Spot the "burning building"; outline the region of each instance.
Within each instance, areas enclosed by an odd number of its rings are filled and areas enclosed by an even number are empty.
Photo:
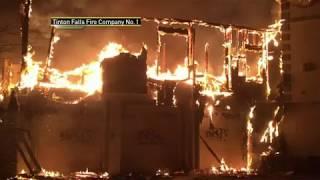
[[[23,58],[19,83],[9,83],[8,87],[16,87],[5,97],[8,107],[1,122],[1,137],[8,137],[4,142],[11,152],[3,151],[0,156],[6,162],[2,174],[14,176],[17,169],[27,168],[31,174],[45,174],[44,168],[67,174],[85,169],[97,172],[107,172],[113,175],[135,172],[146,174],[164,174],[179,172],[193,172],[203,175],[250,175],[288,169],[292,159],[297,160],[309,156],[317,156],[318,151],[310,147],[316,144],[312,137],[309,142],[295,137],[299,132],[295,127],[302,124],[308,128],[316,118],[317,105],[313,102],[318,93],[305,78],[313,77],[317,66],[313,58],[295,63],[291,59],[316,56],[313,48],[301,49],[299,45],[301,27],[298,23],[305,23],[313,28],[313,23],[308,24],[309,18],[300,18],[300,14],[307,13],[293,6],[287,1],[281,3],[283,19],[264,29],[259,29],[234,25],[191,20],[168,18],[142,18],[143,22],[156,24],[157,34],[157,59],[148,65],[149,51],[147,45],[143,44],[140,53],[129,52],[124,46],[110,41],[100,52],[95,60],[66,72],[51,66],[55,45],[60,39],[54,26],[51,31],[47,59],[43,62],[33,60],[33,52],[28,42],[28,21],[31,1],[25,1],[23,17],[22,50]],[[195,43],[199,27],[220,32],[223,42],[220,46],[223,50],[223,58],[213,60],[221,62],[221,74],[215,75],[210,68],[210,44],[206,43],[203,49],[204,58],[202,62],[195,59]],[[186,53],[185,62],[178,65],[174,71],[170,71],[167,44],[162,40],[168,36],[179,37],[185,40]],[[299,118],[307,112],[309,121],[302,123]],[[88,171],[75,173],[83,177],[93,175]],[[311,87],[300,91],[292,87]],[[308,43],[315,42],[310,34]],[[303,74],[299,73],[299,67],[303,67]],[[292,85],[301,82],[304,86]],[[310,136],[317,134],[310,130]],[[52,176],[62,176],[53,172]],[[290,15],[285,14],[292,11]]]

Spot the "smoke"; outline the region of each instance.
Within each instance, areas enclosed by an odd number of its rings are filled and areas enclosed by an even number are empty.
[[[19,56],[21,53],[21,49],[20,24],[20,11],[19,6],[20,8],[18,1],[11,0],[9,1],[5,1],[1,2],[0,11],[0,18],[1,22],[0,27],[0,58],[15,60],[17,59],[21,60],[21,56]]]

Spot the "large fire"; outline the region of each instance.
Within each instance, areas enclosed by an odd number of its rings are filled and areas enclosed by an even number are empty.
[[[102,85],[102,81],[100,64],[105,58],[109,58],[117,55],[123,52],[129,52],[119,44],[115,43],[109,43],[99,52],[97,59],[88,64],[86,64],[72,70],[63,72],[57,69],[48,67],[46,75],[45,73],[44,66],[42,66],[41,62],[35,61],[32,58],[34,54],[30,47],[28,54],[24,58],[27,66],[22,73],[19,88],[28,88],[32,89],[36,87],[49,88],[67,88],[67,89],[83,91],[90,95],[96,92],[101,92]],[[70,81],[71,77],[78,77],[80,81]],[[43,76],[48,76],[46,80]]]
[[[55,68],[50,67],[53,55],[53,51],[54,45],[61,39],[57,36],[54,36],[51,43],[51,47],[46,64],[44,64],[40,61],[33,60],[34,51],[32,51],[30,46],[28,52],[24,58],[26,65],[26,67],[21,74],[20,82],[18,87],[31,89],[38,88],[50,89],[51,88],[63,88],[85,92],[87,95],[91,95],[102,90],[102,72],[100,64],[105,58],[109,58],[117,55],[123,52],[129,52],[121,45],[113,42],[109,43],[101,50],[96,59],[89,63],[68,71],[63,72]],[[187,82],[192,82],[192,77],[195,76],[195,83],[200,84],[202,88],[201,92],[202,94],[213,98],[218,95],[228,96],[232,94],[226,87],[226,84],[230,75],[230,69],[224,66],[224,73],[220,76],[215,76],[209,73],[207,68],[204,70],[196,69],[195,75],[190,75],[190,70],[187,62],[182,65],[177,65],[177,68],[172,72],[165,70],[159,71],[159,67],[155,65],[148,66],[147,72],[146,73],[149,79],[162,80],[174,80],[176,81],[187,80]],[[273,59],[268,53],[268,46],[271,41],[276,45],[278,44],[276,37],[280,30],[282,21],[279,21],[269,27],[269,29],[264,33],[254,32],[264,38],[262,46],[263,50],[260,59],[257,63],[258,74],[256,76],[246,77],[246,81],[255,81],[258,83],[265,81],[267,85],[266,91],[270,94],[270,90],[268,80],[268,72],[264,77],[262,73],[267,71],[267,62]],[[231,47],[231,41],[227,38],[223,46],[226,48]],[[234,61],[240,61],[240,59],[232,59],[230,66],[234,69]],[[225,29],[225,33],[230,33],[233,29],[230,27]],[[246,74],[247,69],[243,72],[239,71],[240,76]],[[185,62],[189,61],[186,57]],[[154,63],[157,64],[157,59]],[[245,67],[246,69],[251,67]]]
[[[26,66],[21,75],[20,81],[18,85],[19,89],[32,89],[39,88],[41,89],[60,88],[84,92],[88,96],[97,93],[101,93],[102,89],[102,70],[100,64],[104,59],[116,56],[123,52],[130,52],[121,45],[113,42],[109,43],[101,50],[96,59],[89,63],[68,71],[63,72],[55,68],[51,67],[51,62],[53,55],[53,46],[58,42],[59,37],[55,35],[51,44],[52,50],[48,57],[48,63],[44,64],[40,61],[35,61],[33,58],[34,53],[30,47],[28,52],[24,59]],[[219,103],[219,100],[216,100],[215,96],[229,96],[233,94],[226,86],[230,77],[230,69],[235,67],[233,61],[240,61],[240,55],[238,59],[232,59],[228,68],[226,64],[223,68],[224,72],[219,76],[215,76],[211,74],[206,70],[196,69],[195,75],[190,76],[190,68],[187,63],[178,66],[173,72],[166,70],[159,72],[156,59],[155,65],[148,66],[146,74],[149,79],[164,81],[164,80],[185,81],[191,81],[192,77],[196,77],[194,80],[196,84],[200,84],[202,88],[200,94],[213,98],[213,103]],[[254,81],[260,84],[264,81],[267,85],[267,94],[271,93],[270,92],[268,72],[268,62],[274,58],[268,54],[268,46],[272,41],[276,47],[279,43],[276,39],[278,32],[279,34],[282,20],[269,27],[271,28],[263,34],[255,32],[263,37],[262,52],[260,59],[257,63],[258,74],[245,78],[246,81]],[[228,173],[232,174],[240,172],[250,173],[254,171],[251,169],[252,159],[252,137],[253,129],[252,122],[255,105],[250,108],[247,120],[247,166],[240,169],[236,169],[228,166],[226,162],[222,159],[218,168],[212,167],[212,172],[216,174],[223,173]],[[279,135],[278,123],[271,120],[261,138],[261,142],[266,143],[272,143],[273,139]],[[248,68],[246,64],[244,70],[239,72],[239,76],[245,76]],[[231,42],[228,40],[222,45],[226,48],[231,48]],[[212,104],[207,107],[211,115],[214,110]],[[79,176],[91,174],[87,171],[78,173]],[[230,33],[233,28],[226,28],[224,33]],[[42,173],[54,176],[56,174],[43,171]],[[278,107],[275,112],[274,117],[278,113],[279,109]],[[210,117],[211,122],[213,117]]]
[[[46,67],[41,63],[43,62],[33,60],[34,53],[30,46],[28,54],[24,58],[27,65],[21,75],[21,80],[19,84],[19,89],[27,88],[31,89],[38,88],[64,88],[72,90],[79,90],[91,95],[97,92],[101,92],[102,84],[102,78],[101,76],[102,72],[100,64],[104,59],[116,56],[123,52],[129,52],[121,45],[113,42],[108,44],[99,52],[97,59],[88,64],[83,65],[77,68],[68,71],[62,72],[56,68]],[[200,77],[196,79],[196,82],[202,84],[204,88],[201,94],[212,96],[217,94],[221,94],[221,87],[224,83],[225,80],[223,75],[218,77],[202,72],[196,72]],[[148,66],[147,73],[148,78],[159,80],[187,80],[189,79],[188,75],[189,73],[187,65],[178,65],[175,71],[173,72],[168,71],[163,73],[157,73],[156,69],[156,65]],[[79,81],[72,81],[70,77],[78,77]],[[226,95],[230,95],[230,92],[225,92]],[[48,58],[52,59],[52,53]]]

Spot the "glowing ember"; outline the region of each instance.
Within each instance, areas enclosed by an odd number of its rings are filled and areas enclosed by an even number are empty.
[[[157,176],[166,177],[170,177],[170,174],[168,169],[159,169],[157,170],[155,175]]]
[[[55,177],[63,177],[63,175],[61,173],[52,171],[48,171],[44,169],[43,168],[39,174],[39,176],[50,177],[54,178]]]
[[[4,98],[4,95],[2,94],[0,94],[0,103],[3,102]]]
[[[109,173],[107,172],[102,173],[100,176],[99,174],[99,178],[107,178],[108,180],[109,176]]]
[[[81,171],[74,173],[74,177],[76,178],[93,179],[99,179],[97,178],[105,179],[109,179],[109,173],[107,172],[101,173],[103,174],[98,174],[94,172],[89,171],[88,168],[84,171]]]
[[[23,169],[22,169],[19,174],[26,174],[27,172]]]
[[[269,148],[265,151],[261,153],[261,156],[267,156],[271,153],[272,149],[272,147],[270,146],[267,147]]]
[[[89,171],[88,168],[84,171],[80,171],[75,173],[75,176],[81,178],[96,178],[98,175],[96,173],[92,172]]]
[[[65,176],[59,172],[50,171],[43,169],[41,169],[41,172],[37,174],[31,174],[25,173],[27,172],[23,170],[13,179],[29,180],[48,179],[109,179],[110,177],[109,173],[107,172],[99,173],[92,172],[87,169],[85,171],[81,171],[73,173],[69,176]]]
[[[233,175],[231,176],[235,175],[236,176],[242,174],[248,175],[249,174],[253,174],[254,171],[252,170],[249,171],[245,168],[238,169],[231,167],[228,165],[227,164],[223,158],[222,157],[220,164],[220,165],[221,166],[217,167],[212,166],[211,169],[211,173],[217,175]]]
[[[207,105],[207,108],[209,116],[211,121],[213,120],[213,115],[214,109],[212,105]]]

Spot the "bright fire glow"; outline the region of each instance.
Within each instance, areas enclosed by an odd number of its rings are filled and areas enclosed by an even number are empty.
[[[58,172],[45,170],[46,169],[41,169],[41,172],[38,174],[41,176],[54,178],[63,177],[63,174],[62,174]]]
[[[28,51],[28,52],[25,57],[24,55],[24,60],[26,64],[26,68],[24,70],[21,75],[20,87],[23,88],[32,88],[38,84],[38,77],[41,69],[40,68],[40,63],[34,62],[32,58],[34,54],[35,53],[31,51],[31,46],[29,46]]]
[[[113,57],[118,55],[122,52],[128,52],[120,44],[114,43],[108,43],[101,51],[98,56],[97,60],[93,61],[89,64],[86,64],[72,70],[68,71],[62,72],[55,68],[51,68],[47,69],[49,82],[42,81],[44,70],[40,62],[34,61],[32,58],[34,54],[30,48],[27,54],[24,58],[26,63],[26,67],[21,76],[20,88],[28,88],[32,89],[36,87],[49,88],[66,88],[72,90],[76,90],[86,92],[90,95],[96,92],[101,92],[102,88],[102,72],[100,64],[105,58]],[[71,81],[69,77],[78,77],[79,81]]]
[[[225,175],[228,174],[226,175],[231,175],[248,174],[253,174],[254,171],[252,170],[248,171],[247,168],[242,168],[238,169],[231,167],[227,164],[223,158],[222,157],[219,167],[212,166],[211,168],[211,172],[212,174],[221,175],[221,174]]]
[[[36,88],[42,88],[46,89],[53,88],[64,88],[84,92],[90,95],[102,91],[102,72],[100,64],[104,59],[116,56],[123,52],[129,52],[119,44],[111,42],[104,47],[97,56],[97,59],[88,64],[85,64],[69,71],[60,72],[62,71],[50,67],[53,51],[49,56],[48,69],[45,69],[44,65],[39,62],[33,60],[33,53],[30,48],[24,59],[26,63],[26,67],[21,74],[21,80],[19,84],[19,88],[27,88],[31,89]],[[221,76],[215,76],[204,70],[196,69],[194,82],[201,85],[202,89],[200,93],[213,99],[217,96],[229,96],[233,93],[226,88],[227,79],[226,74],[227,73],[231,73],[225,70]],[[276,37],[280,30],[282,21],[279,21],[269,27],[268,31],[261,33],[255,32],[263,37],[263,52],[257,66],[258,70],[258,74],[256,76],[246,77],[246,81],[254,81],[258,83],[266,82],[268,95],[270,91],[267,65],[269,60],[273,59],[268,53],[268,44],[272,42],[277,45]],[[146,74],[149,79],[164,80],[185,81],[192,85],[192,75],[189,70],[188,64],[185,61],[184,65],[178,65],[174,71],[165,70],[160,71],[161,69],[155,65],[148,66]],[[58,42],[59,37],[55,36],[52,42],[52,51],[54,45]],[[224,45],[226,47],[230,45],[229,39]],[[226,33],[231,32],[231,27],[226,29]],[[230,74],[228,74],[228,79],[230,84]],[[246,69],[242,72],[245,76]]]
[[[174,72],[169,71],[162,73],[158,73],[157,75],[157,66],[155,65],[151,66],[149,66],[147,70],[147,76],[152,79],[161,80],[187,80],[188,78],[188,68],[184,66],[178,65]]]
[[[279,122],[275,122],[274,119],[278,113],[280,108],[279,106],[275,109],[273,117],[273,120],[269,121],[268,124],[268,125],[263,134],[260,140],[261,143],[269,143],[271,144],[273,142],[274,138],[279,136]]]
[[[251,165],[252,167],[252,140],[252,135],[254,128],[253,130],[252,119],[254,118],[254,114],[255,106],[252,106],[250,109],[247,119],[247,166],[246,168],[247,172],[251,172],[252,170]]]

